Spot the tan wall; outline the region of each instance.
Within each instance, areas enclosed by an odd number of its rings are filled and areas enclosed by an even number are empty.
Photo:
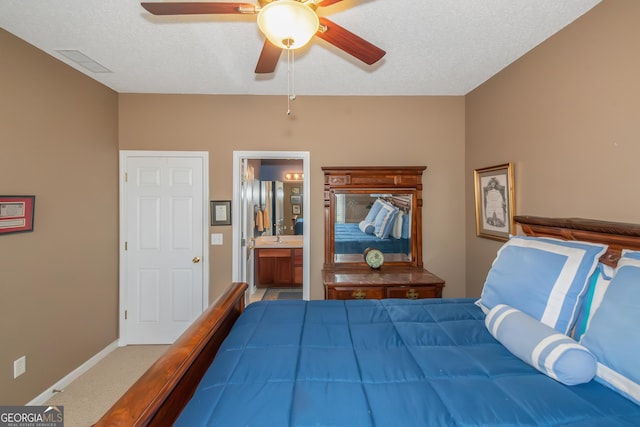
[[[639,130],[640,29],[634,19],[640,15],[640,3],[633,0],[605,0],[599,6],[468,95],[463,97],[299,97],[293,105],[294,117],[286,117],[286,97],[116,94],[0,29],[0,121],[0,194],[37,194],[35,233],[0,236],[1,297],[0,302],[0,403],[24,404],[117,338],[117,150],[122,149],[177,150],[209,150],[211,199],[232,199],[232,150],[302,150],[311,152],[311,296],[322,298],[321,270],[323,257],[322,165],[425,165],[424,264],[447,280],[446,297],[477,296],[499,243],[475,236],[472,170],[509,161],[515,163],[517,214],[588,217],[640,223],[640,197],[634,186],[640,149]],[[215,298],[231,279],[231,227],[218,227],[210,231],[223,232],[225,245],[211,247],[211,299]],[[27,354],[27,373],[15,380],[11,376],[13,360]]]
[[[468,95],[466,99],[466,153],[467,297],[479,296],[486,275],[500,243],[475,236],[473,169],[509,162],[514,162],[515,172],[516,214],[567,217],[580,217],[639,223],[640,219],[640,193],[637,188],[640,153],[640,28],[640,4],[637,0],[606,0],[592,10]]]
[[[356,165],[427,165],[424,177],[424,265],[446,280],[445,296],[452,297],[464,296],[464,204],[464,99],[460,97],[323,97],[301,96],[293,103],[293,117],[286,116],[286,96],[224,96],[120,94],[120,148],[128,150],[202,150],[210,152],[210,194],[212,199],[232,199],[232,154],[234,150],[285,150],[310,152],[311,296],[314,300],[323,298],[321,271],[323,262],[323,177],[321,166]],[[231,227],[217,227],[211,231],[224,233],[224,246],[211,246],[211,275],[210,296],[213,300],[230,283],[232,255]]]
[[[117,241],[118,206],[117,163],[117,94],[4,31],[0,31],[0,195],[36,195],[34,232],[0,236],[0,404],[23,404],[31,400],[116,339],[118,335],[117,308],[118,282]],[[27,373],[13,379],[13,361],[23,355],[27,357]]]

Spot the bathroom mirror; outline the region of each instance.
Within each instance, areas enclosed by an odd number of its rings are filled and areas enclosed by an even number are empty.
[[[301,191],[302,186],[302,182],[260,181],[260,206],[255,208],[261,211],[262,218],[259,218],[263,227],[257,227],[257,236],[270,236],[278,234],[283,235],[303,235],[303,224],[302,199],[303,195]]]

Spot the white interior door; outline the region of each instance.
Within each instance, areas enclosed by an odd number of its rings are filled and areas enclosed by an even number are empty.
[[[241,234],[241,257],[246,261],[241,264],[242,271],[241,276],[241,280],[246,282],[249,286],[249,294],[255,293],[254,270],[254,252],[251,242],[255,227],[255,215],[254,206],[258,205],[259,201],[259,188],[258,183],[254,177],[254,172],[247,159],[242,159],[243,178],[241,184],[240,201],[241,210],[240,219],[242,223]]]
[[[203,311],[207,302],[207,242],[205,237],[207,210],[205,187],[206,156],[174,153],[154,153],[145,155],[143,151],[141,155],[127,155],[121,164],[124,168],[121,199],[124,205],[122,234],[124,245],[122,254],[121,291],[121,344],[171,344]]]

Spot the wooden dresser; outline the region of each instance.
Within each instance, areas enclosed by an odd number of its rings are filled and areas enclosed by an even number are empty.
[[[326,300],[402,298],[412,299],[427,298],[441,298],[445,281],[423,267],[422,254],[422,174],[426,167],[422,166],[401,167],[324,167],[325,237],[325,260],[322,273]],[[339,241],[337,229],[343,226],[359,222],[379,197],[403,211],[403,221],[409,221],[406,235],[399,236],[407,242],[401,246],[388,246],[389,242],[363,239],[359,242],[358,233],[354,233],[354,241]],[[363,252],[368,246],[384,251],[384,263],[380,269],[372,269],[365,263]]]
[[[431,298],[441,298],[445,281],[423,268],[409,267],[398,267],[376,270],[351,267],[353,268],[323,269],[323,278],[325,290],[325,299],[343,300],[350,299],[371,299],[394,298],[412,299]]]

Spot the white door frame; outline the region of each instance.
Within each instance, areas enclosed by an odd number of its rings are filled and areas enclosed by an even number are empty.
[[[125,246],[128,228],[126,209],[127,211],[125,192],[125,176],[127,161],[130,157],[198,157],[202,159],[203,168],[202,179],[202,205],[203,209],[202,216],[203,224],[202,255],[201,259],[203,271],[202,275],[203,285],[202,312],[209,306],[209,241],[208,237],[210,228],[209,221],[209,153],[200,151],[154,151],[120,150],[119,173],[119,261],[120,265],[119,272],[119,346],[127,346],[124,330],[125,320],[125,308],[128,304],[127,295],[127,271],[128,267]]]
[[[240,263],[242,259],[241,231],[242,225],[240,215],[241,207],[242,159],[302,159],[304,176],[303,187],[303,210],[304,214],[303,229],[303,300],[310,300],[310,197],[310,153],[306,151],[233,151],[233,190],[232,213],[232,238],[233,242],[232,273],[232,281],[242,281],[242,267]]]

